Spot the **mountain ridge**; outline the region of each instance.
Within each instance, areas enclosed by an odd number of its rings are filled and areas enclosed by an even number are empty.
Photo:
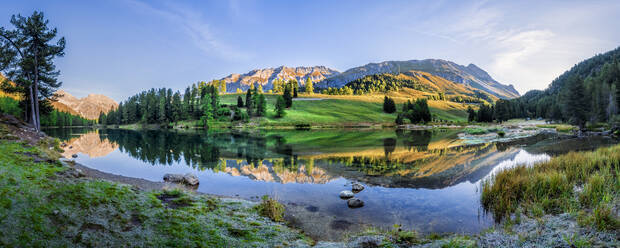
[[[450,61],[439,59],[427,59],[423,60],[391,61],[386,61],[375,63],[369,63],[363,66],[355,67],[347,70],[318,84],[317,87],[341,87],[346,83],[365,76],[374,74],[387,73],[397,74],[400,72],[414,70],[427,72],[454,82],[482,90],[499,98],[514,98],[519,96],[519,94],[512,85],[503,85],[495,80],[485,71],[472,63],[467,66],[463,66]]]
[[[77,114],[87,119],[93,120],[98,118],[101,112],[107,113],[111,110],[115,109],[119,106],[114,100],[104,95],[98,94],[90,94],[82,98],[77,98],[63,90],[58,90],[55,94],[57,97],[57,101],[52,102],[52,106],[58,110],[68,112],[72,114]]]
[[[506,99],[520,97],[519,92],[515,90],[513,85],[504,85],[495,80],[484,70],[472,63],[466,66],[460,65],[450,61],[441,59],[425,59],[423,60],[389,61],[368,64],[348,69],[343,72],[324,66],[296,67],[281,66],[272,68],[255,69],[243,74],[232,74],[220,79],[227,83],[227,92],[233,92],[238,89],[245,91],[253,84],[261,85],[263,90],[267,91],[273,88],[273,80],[277,79],[286,81],[290,79],[296,79],[303,87],[308,77],[315,84],[315,88],[326,88],[331,87],[340,88],[352,81],[371,75],[388,73],[396,75],[400,73],[415,70],[429,73],[446,79],[453,82],[483,91],[496,97]]]

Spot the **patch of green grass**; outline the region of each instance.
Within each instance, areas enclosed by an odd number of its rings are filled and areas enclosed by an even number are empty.
[[[267,115],[259,121],[262,126],[293,126],[297,124],[310,124],[314,126],[326,125],[343,126],[359,124],[393,124],[396,117],[396,113],[390,114],[384,113],[382,109],[382,102],[366,100],[359,97],[347,99],[322,95],[315,96],[323,100],[306,100],[294,101],[292,107],[286,110],[286,116],[282,118],[276,118],[274,108],[278,94],[265,94],[267,105]],[[467,117],[467,113],[463,109],[440,105],[435,106],[431,104],[430,109],[432,114],[437,118],[450,121],[464,121]],[[239,94],[226,94],[221,96],[221,104],[236,105]],[[241,95],[245,100],[245,94]]]
[[[571,125],[565,124],[538,124],[540,125],[536,125],[536,127],[541,128],[552,128],[559,132],[572,132],[572,131],[577,129],[577,127]]]
[[[608,205],[614,201],[620,192],[620,182],[618,178],[620,174],[619,164],[620,158],[620,144],[590,152],[574,152],[555,157],[548,161],[530,167],[524,166],[518,166],[499,172],[492,178],[483,182],[481,200],[484,207],[493,212],[496,218],[500,219],[514,212],[521,206],[534,216],[540,216],[544,213],[556,214],[563,212],[573,212],[579,209],[591,209],[593,214],[589,217],[581,217],[580,223],[588,223],[600,229],[612,230],[618,226],[618,218],[609,211]],[[575,192],[574,188],[584,187],[581,192]]]
[[[106,181],[81,178],[75,178],[63,171],[71,169],[62,165],[56,160],[35,160],[32,156],[43,156],[47,150],[53,156],[56,141],[45,141],[35,146],[0,139],[0,204],[0,247],[165,247],[169,246],[184,247],[270,247],[280,244],[285,240],[290,241],[299,239],[300,234],[280,225],[280,232],[273,232],[273,223],[259,221],[258,214],[251,208],[243,207],[239,204],[220,204],[218,200],[208,196],[196,195],[179,190],[172,190],[148,192],[139,191],[129,186]],[[233,210],[237,216],[231,217],[226,214]],[[168,206],[172,203],[184,206],[175,208]],[[165,194],[167,203],[163,203],[160,197]],[[248,224],[249,220],[253,220],[256,224]],[[217,226],[221,222],[223,226]]]

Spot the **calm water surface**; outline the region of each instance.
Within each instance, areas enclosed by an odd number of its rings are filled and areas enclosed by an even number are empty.
[[[529,164],[550,159],[550,155],[578,149],[590,149],[614,142],[603,138],[568,140],[558,140],[554,138],[536,138],[512,144],[493,144],[465,145],[457,136],[458,130],[431,131],[398,131],[392,130],[370,131],[351,130],[262,132],[253,134],[239,132],[211,133],[196,131],[138,131],[107,129],[50,129],[45,132],[64,141],[72,148],[66,150],[64,156],[78,155],[77,162],[104,172],[161,182],[165,173],[193,173],[200,178],[199,192],[257,200],[259,196],[270,195],[287,205],[288,213],[287,220],[313,237],[325,240],[339,240],[346,232],[357,232],[370,227],[391,228],[396,224],[425,233],[438,232],[475,233],[493,224],[492,216],[485,214],[479,202],[480,181],[499,170],[519,164]],[[365,202],[364,208],[348,209],[346,202],[337,196],[341,190],[350,190],[352,182],[361,182],[366,188],[356,196]]]

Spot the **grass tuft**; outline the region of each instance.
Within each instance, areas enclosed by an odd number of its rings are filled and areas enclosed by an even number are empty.
[[[285,209],[283,205],[275,200],[266,195],[262,197],[262,202],[256,206],[256,208],[261,215],[269,218],[274,221],[279,221],[277,222],[283,221],[284,211]]]
[[[618,179],[620,158],[620,145],[587,152],[573,152],[553,158],[546,162],[540,163],[530,167],[524,166],[518,166],[498,172],[493,178],[486,180],[482,183],[482,189],[481,202],[486,210],[493,212],[496,219],[500,220],[514,212],[521,206],[532,216],[540,217],[544,214],[555,214],[563,212],[573,212],[579,209],[591,209],[591,216],[582,216],[587,214],[581,212],[580,223],[592,225],[599,229],[614,230],[618,224],[618,217],[613,214],[608,206],[620,194],[620,183]]]

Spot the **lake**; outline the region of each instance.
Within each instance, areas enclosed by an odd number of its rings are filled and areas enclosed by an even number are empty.
[[[287,222],[303,230],[310,236],[322,240],[339,240],[348,232],[359,232],[371,227],[390,229],[399,224],[404,229],[414,229],[422,233],[476,233],[494,224],[493,216],[485,212],[479,201],[481,182],[498,170],[520,164],[530,164],[547,160],[552,156],[574,150],[593,149],[600,146],[614,144],[613,140],[603,137],[577,138],[560,138],[551,134],[534,136],[517,142],[469,144],[458,138],[459,130],[450,129],[424,130],[327,130],[311,131],[211,132],[184,130],[177,131],[159,130],[138,131],[114,129],[65,128],[44,130],[49,135],[68,143],[64,156],[70,159],[72,154],[78,154],[76,162],[107,173],[158,181],[167,173],[193,173],[201,180],[197,192],[225,196],[231,196],[257,201],[264,195],[269,195],[287,206]],[[359,182],[366,188],[355,196],[365,202],[364,207],[352,209],[338,195],[341,190],[351,190],[352,182]]]

